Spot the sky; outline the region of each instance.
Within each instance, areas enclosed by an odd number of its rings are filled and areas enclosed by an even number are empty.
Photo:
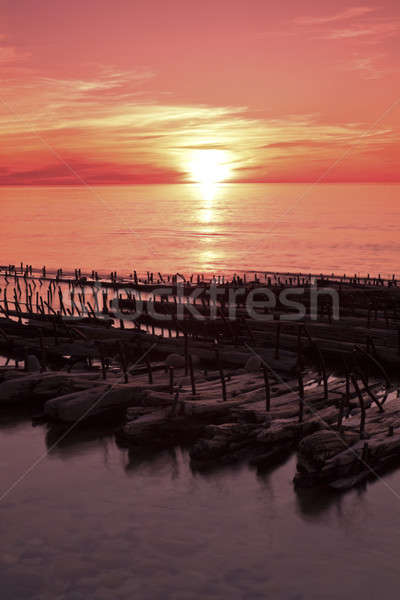
[[[396,0],[357,3],[334,0],[240,0],[145,0],[79,0],[0,0],[0,185],[57,185],[207,182],[221,181],[244,182],[400,182],[398,159],[400,155],[400,3]]]

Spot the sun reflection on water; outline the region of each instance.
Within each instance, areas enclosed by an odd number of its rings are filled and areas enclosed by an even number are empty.
[[[218,183],[204,183],[202,184],[198,184],[198,187],[201,198],[201,203],[199,207],[199,221],[203,223],[208,224],[212,223],[215,219],[215,211],[214,200],[218,190]]]
[[[199,184],[199,187],[202,198],[205,204],[211,204],[213,201],[215,197],[217,190],[218,183],[209,182],[207,183],[203,183]]]

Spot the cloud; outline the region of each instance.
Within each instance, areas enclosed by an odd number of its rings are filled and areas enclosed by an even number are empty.
[[[22,51],[18,48],[10,43],[7,39],[6,35],[0,32],[0,65],[3,71],[5,67],[17,65],[27,60],[31,55],[28,51]]]
[[[29,53],[23,53],[18,50],[14,47],[9,45],[0,45],[0,65],[3,67],[9,65],[14,65],[24,60],[29,57]],[[1,43],[1,36],[0,41]]]
[[[400,19],[396,18],[376,15],[374,13],[379,10],[379,7],[358,6],[350,8],[330,16],[318,17],[301,17],[294,20],[294,24],[302,26],[303,31],[307,31],[317,39],[346,41],[344,40],[350,40],[374,43],[379,43],[396,34],[400,29]],[[347,21],[350,23],[341,25],[340,24]]]
[[[309,170],[312,161],[323,162],[335,158],[340,149],[354,142],[361,148],[373,148],[393,140],[394,133],[390,129],[380,130],[365,136],[363,124],[329,124],[319,122],[318,115],[287,115],[280,118],[270,119],[260,116],[256,118],[244,107],[223,107],[199,105],[169,105],[151,102],[120,104],[103,104],[100,89],[98,102],[91,98],[88,106],[73,102],[69,105],[54,100],[44,113],[26,114],[15,123],[10,117],[0,116],[0,160],[10,170],[0,178],[0,185],[29,184],[67,184],[82,183],[81,178],[88,183],[174,183],[188,181],[190,171],[189,162],[192,149],[223,149],[232,168],[233,179],[244,178],[243,173],[262,172],[264,164],[274,164],[279,172],[283,164],[296,162]],[[35,119],[35,129],[30,126],[30,119]],[[64,161],[72,168],[67,168]]]
[[[44,85],[52,86],[57,89],[64,88],[68,91],[77,93],[79,95],[83,95],[87,93],[95,92],[101,90],[114,90],[124,88],[132,84],[136,85],[140,82],[148,80],[155,77],[155,72],[149,69],[144,68],[140,69],[134,69],[127,71],[119,71],[110,67],[102,68],[98,77],[94,79],[82,80],[73,79],[67,80],[44,77],[40,78]]]
[[[381,129],[372,135],[364,136],[365,123],[322,123],[318,114],[289,114],[276,118],[268,118],[259,111],[252,111],[244,106],[226,106],[173,102],[146,90],[146,81],[157,76],[149,69],[143,68],[127,72],[108,69],[97,70],[91,77],[68,79],[30,76],[12,80],[2,89],[1,96],[7,99],[0,112],[0,163],[6,171],[1,174],[0,184],[68,185],[82,183],[82,179],[91,184],[184,182],[190,180],[190,159],[193,149],[219,149],[225,152],[231,166],[233,180],[255,180],[263,175],[267,163],[277,176],[305,177],[316,163],[322,165],[335,159],[340,150],[355,142],[362,151],[396,143],[396,132]],[[361,56],[353,56],[354,61],[341,67],[361,70],[371,78],[373,63],[363,62]],[[67,169],[65,162],[73,169]]]
[[[281,141],[267,144],[261,147],[267,149],[273,149],[277,148],[282,149],[305,148],[320,148],[326,146],[326,141],[321,140],[303,139],[297,139],[299,140],[285,141]]]
[[[121,165],[116,163],[96,161],[87,161],[72,157],[66,157],[65,164],[60,162],[49,164],[33,169],[7,169],[0,170],[0,185],[85,185],[93,185],[132,184],[143,183],[154,184],[167,182],[176,184],[182,180],[182,174],[178,171],[155,166],[150,164]]]
[[[364,56],[355,55],[350,59],[339,66],[340,69],[347,71],[357,72],[362,79],[371,80],[381,79],[383,77],[389,72],[386,68],[381,66],[381,62],[385,55],[383,54],[376,54],[378,55]]]
[[[400,20],[393,20],[385,23],[380,23],[359,25],[343,29],[335,29],[323,35],[324,39],[339,40],[355,38],[367,38],[365,37],[375,38],[375,42],[396,34],[400,29]]]
[[[329,16],[315,17],[311,16],[307,17],[299,17],[294,20],[295,24],[306,25],[321,25],[339,21],[347,20],[356,18],[364,16],[376,11],[377,7],[359,6],[355,7],[351,7],[343,11],[334,14]]]

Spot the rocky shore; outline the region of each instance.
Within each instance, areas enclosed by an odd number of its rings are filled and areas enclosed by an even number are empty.
[[[135,319],[130,315],[135,306],[129,289],[125,300],[120,291],[125,284],[115,276],[95,291],[93,282],[76,272],[76,279],[54,278],[9,272],[3,276],[5,285],[0,306],[0,352],[5,359],[0,371],[0,410],[6,411],[20,405],[30,405],[35,420],[61,424],[67,429],[89,424],[108,423],[114,427],[117,442],[133,449],[170,446],[184,441],[189,443],[192,468],[205,469],[244,459],[260,469],[273,465],[289,452],[298,452],[298,471],[294,479],[297,487],[320,485],[343,489],[378,474],[400,457],[399,417],[396,376],[400,347],[400,289],[395,281],[347,281],[320,278],[319,285],[334,285],[342,306],[338,320],[325,304],[315,316],[308,295],[315,282],[298,276],[286,279],[286,286],[304,301],[305,313],[301,321],[293,319],[293,309],[280,305],[272,311],[262,308],[263,319],[247,319],[243,314],[245,303],[238,295],[236,302],[237,318],[230,322],[228,305],[222,300],[213,307],[202,298],[200,320],[190,315],[170,321],[168,326],[154,317],[155,302],[166,317],[184,301],[172,295],[163,300],[152,297],[150,307]],[[225,282],[229,290],[240,286],[246,298],[268,286],[281,294],[284,285],[280,277],[264,277],[264,288],[256,275],[253,280]],[[133,279],[129,285],[144,295],[156,285],[149,275],[146,282]],[[34,311],[34,286],[47,288],[47,301],[37,291]],[[195,284],[185,281],[185,298]],[[70,289],[68,303],[61,285]],[[197,277],[199,283],[206,289],[204,278]],[[96,296],[101,292],[102,309]],[[13,308],[9,295],[13,288]],[[24,284],[26,303],[22,302]],[[113,299],[106,295],[113,289]]]

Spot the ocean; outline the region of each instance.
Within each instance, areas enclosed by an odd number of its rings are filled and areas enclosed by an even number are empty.
[[[400,550],[400,530],[396,525],[399,515],[400,474],[398,470],[380,480],[344,494],[337,494],[316,489],[295,491],[292,481],[296,468],[295,456],[262,473],[245,465],[226,466],[204,474],[191,470],[186,449],[177,448],[166,451],[121,450],[116,446],[112,435],[99,431],[73,431],[46,456],[61,433],[55,428],[42,426],[32,427],[30,418],[21,414],[9,415],[0,418],[1,494],[16,482],[20,481],[0,502],[2,547],[0,553],[0,573],[3,599],[9,600],[196,600],[200,598],[218,600],[264,600],[346,600],[396,597],[398,588],[398,554]]]
[[[400,229],[400,185],[342,184],[219,184],[207,187],[194,184],[174,185],[103,186],[93,187],[0,187],[1,217],[4,235],[0,237],[0,262],[4,264],[28,263],[38,267],[73,269],[77,267],[106,273],[115,269],[119,274],[150,271],[191,273],[204,272],[217,274],[250,271],[294,271],[387,276],[400,275],[400,242],[397,234]]]

